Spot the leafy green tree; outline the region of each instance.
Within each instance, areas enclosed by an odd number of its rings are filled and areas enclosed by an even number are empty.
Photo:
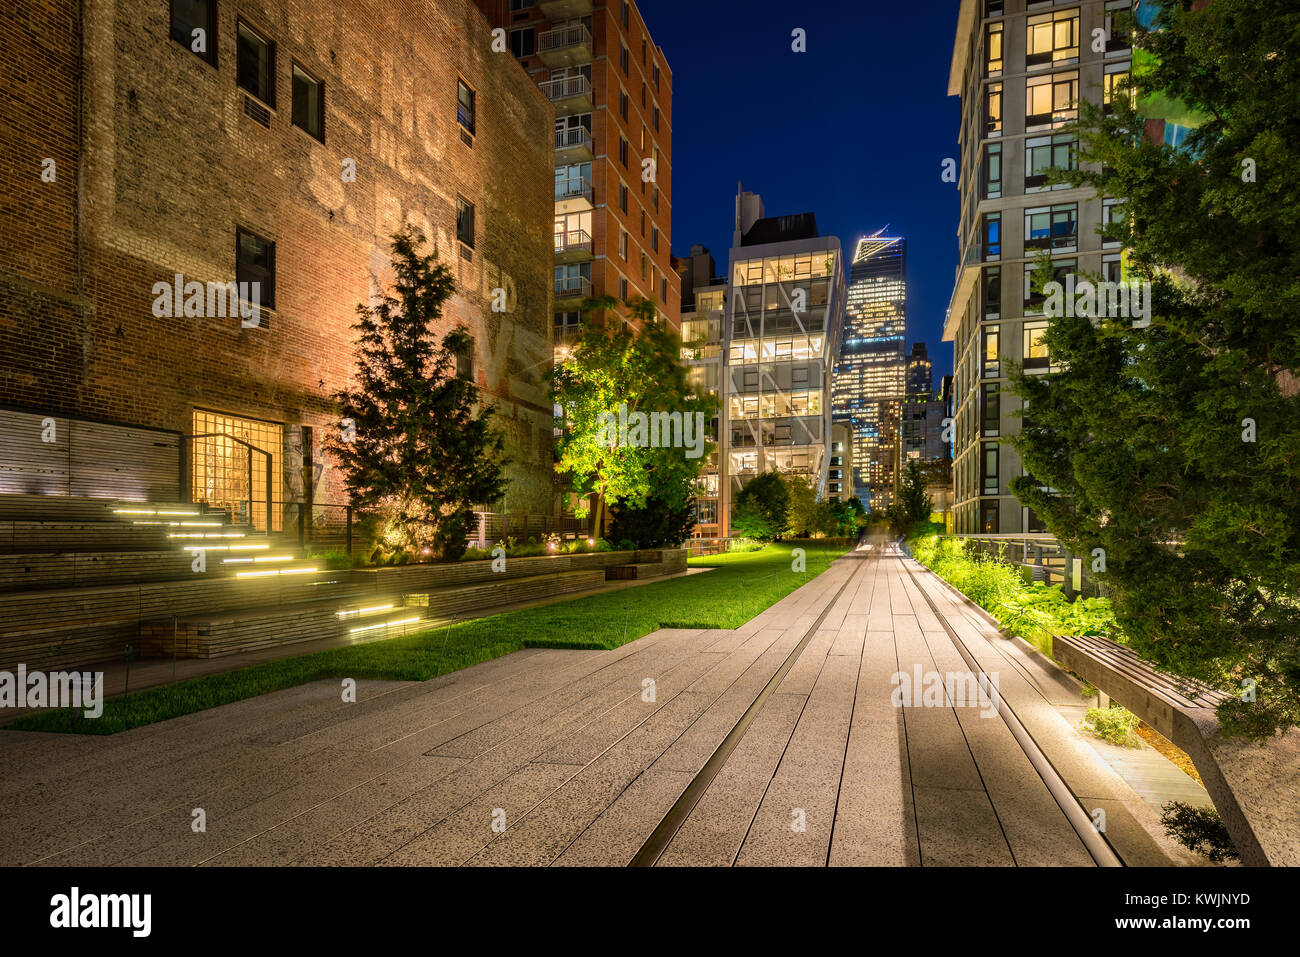
[[[819,528],[819,523],[824,520],[824,511],[819,510],[819,503],[816,497],[816,493],[806,476],[796,473],[789,473],[785,478],[789,501],[788,514],[785,531],[796,538],[814,534]]]
[[[622,303],[610,296],[583,302],[584,319],[579,338],[568,358],[552,371],[551,398],[558,408],[557,472],[568,477],[571,489],[582,498],[578,514],[593,513],[593,529],[603,529],[607,507],[623,504],[632,509],[644,509],[650,497],[671,512],[684,508],[694,494],[694,484],[713,447],[697,427],[698,415],[706,425],[718,410],[716,398],[695,393],[687,383],[687,370],[681,359],[681,340],[658,316],[653,300]],[[682,426],[657,448],[650,444],[651,436],[610,428],[622,421],[622,412],[633,425],[636,413],[677,415]],[[589,320],[596,310],[604,313],[601,325]],[[688,423],[695,448],[686,447]],[[626,308],[630,320],[619,311]]]
[[[1016,374],[1013,388],[1027,403],[1028,420],[1015,443],[1031,477],[1013,479],[1012,490],[1075,555],[1083,556],[1107,587],[1119,626],[1133,650],[1160,667],[1237,693],[1219,712],[1226,732],[1261,738],[1300,722],[1300,508],[1300,400],[1295,379],[1300,365],[1300,137],[1300,76],[1294,68],[1294,38],[1300,35],[1300,8],[1291,0],[1218,0],[1199,10],[1166,4],[1153,31],[1134,29],[1135,61],[1148,65],[1132,80],[1138,103],[1179,101],[1204,120],[1179,151],[1144,139],[1145,118],[1121,95],[1109,116],[1085,101],[1079,118],[1081,169],[1058,177],[1124,200],[1125,218],[1104,233],[1127,244],[1130,278],[1152,283],[1150,325],[1127,318],[1054,317],[1045,341],[1060,371],[1047,377]]]
[[[760,540],[769,540],[783,533],[787,524],[790,502],[789,488],[779,472],[763,472],[751,479],[737,494],[734,502],[735,511],[732,526],[746,536]]]
[[[338,459],[351,500],[361,514],[375,522],[386,546],[392,549],[427,547],[445,559],[456,560],[464,552],[474,504],[500,499],[506,486],[502,436],[491,424],[492,408],[482,405],[479,387],[457,373],[459,361],[473,355],[474,341],[462,325],[438,337],[434,331],[455,285],[451,272],[432,255],[418,252],[425,240],[421,234],[407,228],[392,237],[393,290],[372,306],[357,306],[356,385],[335,394],[344,428],[327,442],[327,449]]]
[[[609,538],[615,542],[632,541],[640,548],[678,547],[689,538],[695,524],[695,505],[692,499],[677,507],[670,507],[651,493],[647,498],[645,506],[639,509],[623,504],[612,509],[613,515]]]
[[[754,505],[736,506],[731,525],[734,531],[738,532],[741,536],[761,541],[770,541],[776,536],[776,530],[766,516]]]

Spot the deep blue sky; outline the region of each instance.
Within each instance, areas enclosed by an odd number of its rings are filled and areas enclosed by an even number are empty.
[[[909,0],[903,3],[851,2],[847,0],[640,0],[642,15],[673,70],[673,253],[684,256],[694,242],[707,245],[724,272],[731,239],[737,181],[762,196],[767,216],[814,211],[821,233],[838,236],[849,256],[858,237],[884,226],[908,240],[909,341],[927,340],[936,378],[951,371],[952,347],[940,338],[957,262],[958,187],[941,181],[941,161],[958,155],[959,98],[945,94],[958,6],[957,0]],[[807,53],[793,53],[791,31],[798,26],[807,32]]]

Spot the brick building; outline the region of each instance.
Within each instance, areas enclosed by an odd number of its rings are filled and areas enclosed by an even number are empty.
[[[636,4],[626,0],[476,0],[494,26],[505,31],[507,46],[556,107],[554,130],[545,141],[555,152],[554,267],[554,338],[558,351],[577,333],[580,301],[586,296],[653,299],[674,328],[680,323],[681,286],[671,258],[672,165],[672,74],[662,49],[655,44]]]
[[[389,283],[388,237],[404,223],[419,227],[458,280],[443,321],[466,324],[477,341],[471,372],[494,404],[512,462],[503,511],[549,516],[553,508],[552,421],[543,378],[551,359],[553,106],[510,55],[492,51],[491,27],[472,0],[379,3],[372,0],[108,0],[93,4],[44,0],[6,17],[0,27],[2,58],[0,217],[6,238],[0,250],[0,492],[16,492],[213,501],[267,498],[265,487],[240,485],[250,453],[235,442],[181,437],[219,431],[264,449],[273,459],[272,503],[345,501],[339,477],[321,451],[327,430],[339,428],[330,396],[352,377],[355,311]],[[199,284],[259,281],[260,315],[211,315],[212,296],[191,314],[155,315],[158,292],[178,275]],[[493,312],[494,290],[504,290],[506,312]]]

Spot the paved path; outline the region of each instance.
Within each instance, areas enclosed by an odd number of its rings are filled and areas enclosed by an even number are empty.
[[[1087,811],[1105,811],[1107,837],[1127,864],[1184,863],[1188,858],[1151,834],[1152,812],[1058,713],[1056,704],[1078,703],[1078,689],[1056,669],[1002,638],[929,573],[890,550],[878,558],[852,554],[735,631],[662,630],[612,651],[526,650],[428,682],[358,682],[358,703],[344,704],[335,682],[318,682],[105,738],[0,732],[0,864],[627,865],[656,834],[658,865],[936,865],[1093,864],[1092,857],[1001,718],[950,699],[892,705],[895,672],[970,672],[921,589],[985,669]],[[194,809],[205,812],[206,832],[193,831]],[[660,824],[671,811],[680,825],[667,834]],[[729,740],[725,760],[710,758]]]

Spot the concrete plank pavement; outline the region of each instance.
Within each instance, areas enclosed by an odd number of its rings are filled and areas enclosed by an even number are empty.
[[[1086,807],[1106,810],[1110,843],[1128,863],[1187,862],[1152,833],[1150,809],[1056,709],[1079,703],[1077,688],[1057,668],[997,634],[937,580],[889,547],[853,552],[736,630],[665,629],[611,651],[527,650],[426,682],[359,681],[357,703],[342,702],[338,682],[321,681],[102,739],[5,731],[0,743],[0,864],[85,865],[626,865],[649,846],[661,865],[1091,865],[1092,858],[1004,721],[942,683],[936,696],[894,699],[897,674],[970,675],[940,618],[959,636]],[[204,810],[206,830],[192,828],[194,809]]]

